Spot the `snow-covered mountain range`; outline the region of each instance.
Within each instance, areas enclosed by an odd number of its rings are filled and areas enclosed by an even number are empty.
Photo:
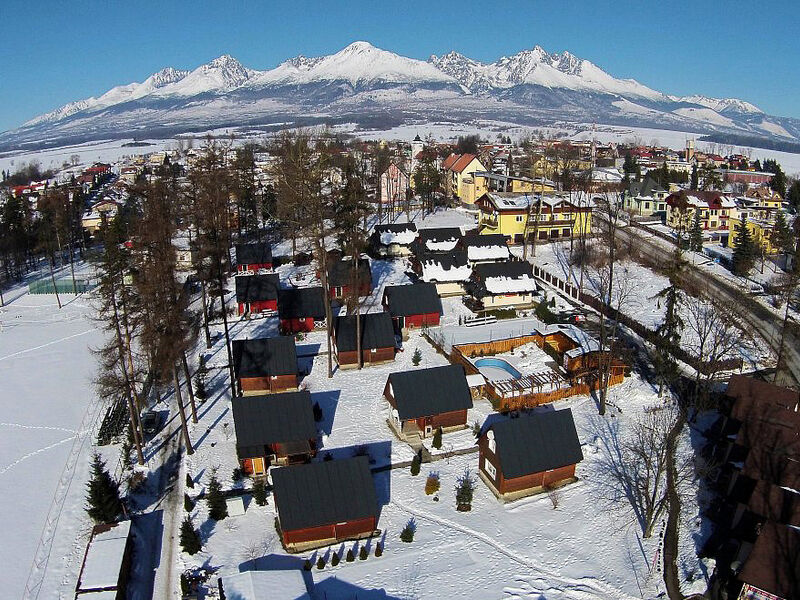
[[[680,97],[656,91],[632,79],[617,79],[596,65],[567,52],[551,54],[538,46],[487,64],[453,52],[424,61],[400,56],[363,42],[355,42],[333,55],[310,58],[300,55],[264,72],[247,68],[227,54],[188,72],[167,67],[141,82],[118,86],[99,96],[73,102],[31,120],[16,129],[0,134],[0,149],[74,143],[96,139],[166,135],[224,127],[266,127],[278,123],[314,124],[319,123],[355,122],[364,125],[391,125],[432,119],[450,121],[493,119],[535,126],[569,122],[595,122],[776,139],[800,141],[800,119],[771,117],[749,102],[737,99],[718,99],[697,95]]]

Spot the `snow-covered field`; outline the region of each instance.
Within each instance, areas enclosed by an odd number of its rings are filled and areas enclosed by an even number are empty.
[[[0,408],[2,415],[0,426],[0,512],[2,516],[2,542],[0,546],[0,561],[4,564],[3,597],[22,598],[34,555],[43,560],[30,582],[35,585],[46,570],[39,598],[71,597],[77,578],[77,571],[88,539],[89,521],[82,507],[92,445],[94,441],[93,420],[97,407],[91,383],[95,369],[95,360],[89,349],[101,343],[101,334],[92,318],[96,311],[86,296],[62,295],[63,308],[59,311],[54,295],[28,295],[26,287],[18,287],[4,292],[6,304],[0,311]],[[52,536],[52,542],[36,555],[40,538]]]

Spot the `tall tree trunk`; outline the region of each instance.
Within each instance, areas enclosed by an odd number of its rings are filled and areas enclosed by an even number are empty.
[[[142,448],[143,434],[140,420],[138,417],[138,411],[134,404],[134,396],[132,395],[133,383],[129,378],[127,372],[125,356],[125,346],[120,328],[120,319],[115,296],[111,301],[113,309],[114,321],[114,325],[120,364],[126,384],[126,397],[128,406],[130,425],[137,451],[138,462],[140,465],[144,464],[144,460]],[[112,287],[112,294],[116,294],[116,290]]]
[[[53,257],[51,253],[49,263],[49,269],[51,280],[53,286],[59,309],[61,310],[62,306],[56,285],[56,282],[54,277],[53,262]]]
[[[211,348],[211,340],[209,326],[209,319],[207,301],[206,283],[205,280],[201,280],[201,285],[203,317],[203,324],[207,350]]]
[[[236,389],[234,368],[227,314],[224,285],[223,269],[223,265],[219,265],[218,282],[220,289],[220,297],[223,320],[226,349],[228,360],[228,367],[229,372],[232,397],[237,397]]]
[[[177,365],[173,365],[173,380],[176,399],[180,417],[184,440],[187,450],[187,455],[193,454],[194,450],[189,437],[188,426],[180,388]]]
[[[192,418],[192,422],[196,424],[198,422],[195,399],[194,393],[192,387],[192,380],[185,351],[181,351],[181,358],[185,376],[187,385],[187,389],[190,401],[190,405]]]

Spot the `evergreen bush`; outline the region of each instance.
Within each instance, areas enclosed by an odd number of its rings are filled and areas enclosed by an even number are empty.
[[[456,507],[458,511],[465,512],[470,511],[476,482],[468,468],[467,468],[461,476],[457,480],[455,491],[456,495]]]
[[[194,527],[190,516],[187,515],[182,522],[180,533],[180,543],[183,551],[190,555],[193,555],[202,550],[202,543],[198,532]]]
[[[212,472],[207,491],[206,496],[207,505],[209,510],[209,517],[216,521],[220,521],[226,518],[228,515],[226,502],[221,490],[221,486],[216,476],[216,472]]]
[[[324,557],[320,555],[317,561],[316,565],[318,570],[322,570],[325,566],[325,562]]]
[[[303,566],[303,570],[306,571],[311,571],[312,567],[312,563],[310,559],[307,558],[304,562]]]
[[[435,432],[432,441],[432,446],[437,449],[441,449],[442,445],[442,436],[443,432],[441,427],[438,427]]]
[[[193,479],[188,472],[187,474],[186,472],[186,487],[189,488],[194,488],[194,483]]]
[[[347,552],[346,557],[346,561],[349,562],[353,562],[355,559],[354,554],[352,548],[349,548]]]
[[[184,496],[184,508],[187,513],[192,511],[195,505],[194,501],[193,500],[189,494],[185,493]]]
[[[426,480],[425,491],[426,495],[431,495],[439,491],[440,487],[440,480],[438,474],[434,473],[430,473]]]
[[[108,472],[99,454],[95,453],[92,460],[91,477],[87,487],[87,513],[98,523],[106,523],[115,522],[122,512],[122,504],[118,485]]]
[[[412,357],[412,364],[415,366],[419,366],[421,362],[422,358],[422,354],[419,348],[417,348],[414,352],[414,353]]]
[[[376,546],[375,552],[375,556],[378,557],[382,556],[383,551],[383,547],[381,543],[377,543]]]
[[[368,558],[369,554],[365,546],[362,545],[359,552],[359,559],[361,560],[365,560]]]
[[[401,531],[400,536],[401,541],[406,543],[410,543],[413,541],[416,529],[416,522],[412,517],[407,523],[403,530]]]
[[[411,474],[413,476],[417,476],[420,471],[421,460],[419,454],[416,454],[412,460],[410,468]]]
[[[253,483],[252,492],[253,498],[257,505],[262,506],[266,505],[267,501],[266,489],[264,480],[261,478],[257,478]]]
[[[331,566],[335,567],[339,564],[340,560],[339,553],[337,552],[333,552],[331,559]]]

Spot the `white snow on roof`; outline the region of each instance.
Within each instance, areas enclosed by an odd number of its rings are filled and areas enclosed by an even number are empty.
[[[484,385],[486,382],[486,378],[482,374],[479,373],[475,374],[470,374],[466,375],[466,379],[468,387],[476,387]]]
[[[130,530],[130,521],[124,521],[115,525],[109,530],[95,535],[91,540],[88,548],[80,578],[78,591],[105,588],[114,588],[118,582],[126,545]]]
[[[421,264],[423,272],[422,277],[423,281],[428,282],[436,281],[437,282],[443,282],[466,281],[470,279],[472,272],[470,265],[465,265],[446,269],[439,263],[431,261],[426,261]]]
[[[535,292],[537,288],[535,281],[531,276],[525,275],[519,278],[499,277],[494,277],[486,278],[484,284],[487,291],[493,294],[505,294],[531,292]]]
[[[306,588],[302,572],[297,570],[250,571],[222,577],[222,582],[226,597],[238,600],[308,600],[312,599]]]
[[[510,253],[508,247],[504,245],[497,245],[495,246],[469,246],[467,249],[467,256],[470,261],[495,260],[502,260],[510,258]]]
[[[428,250],[436,252],[445,252],[452,251],[456,246],[458,242],[458,238],[455,237],[450,239],[442,241],[426,241],[425,246]]]
[[[392,244],[409,245],[416,239],[418,232],[409,229],[399,232],[386,231],[380,233],[380,243],[387,246]]]

